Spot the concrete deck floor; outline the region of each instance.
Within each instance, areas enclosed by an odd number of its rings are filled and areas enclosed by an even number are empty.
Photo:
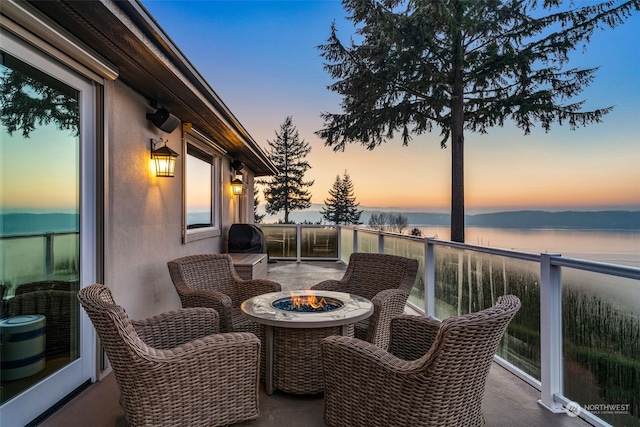
[[[483,410],[487,426],[492,427],[546,426],[571,427],[590,425],[579,418],[572,418],[565,414],[553,414],[538,404],[539,392],[534,388],[495,363],[491,369],[487,383],[483,405]],[[46,427],[123,427],[127,424],[118,401],[119,391],[113,374],[109,374],[106,378],[90,386],[39,425]],[[305,396],[292,395],[277,391],[269,397],[261,386],[260,401],[260,415],[258,419],[235,425],[239,427],[324,427],[323,416],[323,395]],[[269,265],[268,277],[282,284],[285,289],[305,289],[323,280],[342,277],[345,268],[342,264],[334,262],[323,262],[301,263],[280,261]]]

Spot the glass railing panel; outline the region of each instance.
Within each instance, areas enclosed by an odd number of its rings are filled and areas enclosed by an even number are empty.
[[[640,283],[636,280],[562,267],[562,301],[564,390],[563,395],[612,425],[640,426],[640,337]]]
[[[423,240],[415,240],[410,238],[385,234],[383,242],[384,246],[384,253],[418,260],[419,264],[417,275],[413,288],[409,297],[409,302],[421,308],[425,308],[425,280],[424,273],[425,269],[424,265],[425,259],[425,244]]]
[[[368,231],[364,230],[358,230],[357,237],[357,242],[358,252],[369,253],[379,253],[378,240],[378,236],[377,232]]]
[[[10,296],[14,294],[15,288],[21,284],[43,280],[46,278],[45,249],[46,245],[46,240],[45,235],[39,234],[39,235],[20,237],[4,238],[0,239],[2,259],[0,261],[0,283],[7,286],[7,295]]]
[[[351,255],[354,251],[354,228],[342,227],[340,229],[340,260],[347,263]]]
[[[16,287],[24,283],[29,283],[47,280],[77,281],[79,277],[79,235],[76,231],[67,233],[56,233],[27,236],[8,237],[0,238],[0,282],[9,288],[7,295],[13,295]]]
[[[264,225],[260,225],[261,230],[264,232],[269,256],[275,258],[297,258],[297,237],[296,226]]]
[[[538,263],[471,251],[437,246],[435,250],[435,316],[440,319],[480,311],[493,305],[499,296],[506,294],[513,294],[519,297],[523,306],[511,322],[496,354],[540,381],[540,268]]]
[[[327,226],[321,227],[302,226],[301,231],[301,258],[308,258],[331,259],[337,259],[338,255],[338,231],[337,227],[331,227]]]
[[[54,280],[75,281],[79,280],[79,233],[71,233],[69,234],[60,234],[56,235],[53,241],[53,254],[54,252],[52,277]]]

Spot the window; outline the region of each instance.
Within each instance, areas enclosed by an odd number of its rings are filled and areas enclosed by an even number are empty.
[[[187,184],[186,189],[186,217],[187,229],[204,228],[213,226],[213,217],[212,213],[213,209],[212,197],[213,181],[213,156],[207,154],[188,144],[187,152],[186,179]]]
[[[220,181],[219,177],[220,171],[220,155],[214,144],[200,135],[189,132],[186,136],[186,144],[184,202],[184,221],[185,225],[184,236],[184,243],[220,235]]]

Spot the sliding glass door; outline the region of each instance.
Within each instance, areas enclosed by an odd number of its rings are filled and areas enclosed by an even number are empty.
[[[95,85],[17,39],[3,32],[0,68],[0,293],[2,297],[0,316],[1,353],[0,358],[0,425],[25,425],[92,377],[93,352],[89,330],[81,318],[76,293],[81,286],[95,280],[95,125]]]

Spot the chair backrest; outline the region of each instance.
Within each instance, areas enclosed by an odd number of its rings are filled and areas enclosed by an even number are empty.
[[[22,284],[18,286],[15,290],[15,295],[33,292],[37,291],[52,290],[73,291],[77,291],[79,287],[78,281],[44,280],[46,281],[41,281]]]
[[[46,355],[50,356],[77,351],[76,335],[77,331],[77,322],[79,310],[76,298],[76,292],[71,290],[45,289],[35,287],[29,292],[16,292],[15,296],[7,301],[7,316],[34,314],[44,315],[46,319]]]
[[[454,420],[466,419],[472,421],[463,425],[474,425],[482,419],[481,407],[486,381],[493,357],[506,330],[508,325],[520,308],[521,301],[513,294],[499,297],[494,306],[478,312],[446,319],[442,322],[430,351],[415,363],[425,366],[425,373],[428,377],[426,395],[433,393],[438,396],[438,402],[433,402],[434,407],[441,408],[444,417]]]
[[[176,287],[185,286],[193,290],[216,290],[229,296],[232,301],[236,301],[235,294],[235,287],[233,286],[235,271],[231,257],[227,254],[203,254],[183,257],[168,262],[168,266],[171,278]]]
[[[126,378],[128,372],[136,369],[138,363],[145,363],[136,356],[142,351],[147,351],[148,347],[140,339],[134,329],[131,321],[124,309],[115,303],[109,288],[100,284],[93,284],[78,291],[77,297],[90,319],[103,345],[121,387],[126,387],[127,381],[120,381]]]
[[[415,259],[386,254],[368,253],[358,253],[351,254],[348,266],[342,281],[345,282],[345,291],[371,299],[382,290],[396,288],[400,289],[409,294],[413,286],[417,275],[418,263]]]

